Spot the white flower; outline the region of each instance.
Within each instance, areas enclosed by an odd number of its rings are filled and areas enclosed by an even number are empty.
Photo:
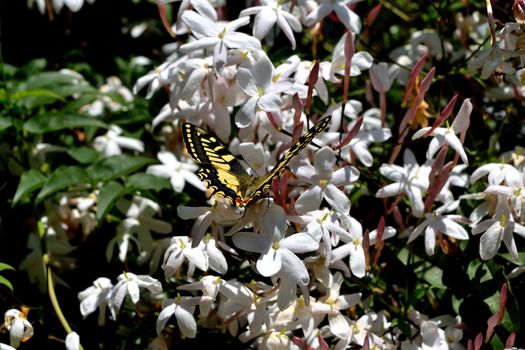
[[[465,224],[469,223],[467,219],[460,215],[444,215],[441,213],[456,210],[459,205],[459,201],[455,201],[450,204],[445,205],[437,209],[432,213],[426,213],[424,221],[416,227],[409,237],[408,242],[409,243],[416,239],[424,230],[425,234],[425,250],[428,256],[434,255],[434,250],[436,239],[439,234],[444,234],[450,237],[460,240],[468,240],[469,238],[465,229],[457,223],[459,222]]]
[[[192,249],[191,239],[186,236],[176,236],[171,238],[171,244],[165,253],[162,268],[164,271],[165,277],[170,277],[174,275],[182,265],[185,260],[187,260],[189,264],[189,270],[192,271],[194,266],[203,271],[207,271],[209,267],[209,262],[206,255],[203,250],[203,244],[198,244],[200,245]]]
[[[1,343],[0,344],[0,350],[16,350],[16,348],[12,347],[12,346]]]
[[[216,200],[213,198],[209,201],[213,204],[209,207],[189,207],[181,205],[177,206],[177,215],[185,220],[196,219],[191,230],[192,242],[194,248],[199,244],[212,223],[227,224],[237,222],[243,214],[235,210],[231,205],[227,204],[227,200],[221,198]]]
[[[135,84],[133,88],[133,93],[136,94],[144,87],[149,84],[148,89],[146,96],[146,98],[150,99],[153,95],[160,87],[169,85],[171,83],[177,81],[179,72],[177,68],[180,61],[176,61],[168,60],[160,65],[150,72],[143,76],[138,79]]]
[[[494,73],[502,73],[506,74],[513,73],[515,69],[509,59],[519,56],[520,52],[499,47],[499,43],[496,39],[493,44],[488,48],[477,53],[473,58],[468,61],[468,68],[471,73],[480,69],[481,69],[481,79],[487,79]]]
[[[296,201],[296,208],[299,213],[304,213],[318,209],[323,199],[327,201],[333,209],[341,213],[348,213],[350,209],[350,199],[337,187],[348,185],[357,180],[359,176],[359,171],[355,168],[351,166],[346,166],[335,171],[333,169],[336,162],[335,152],[329,147],[325,146],[316,152],[314,163],[315,167],[306,162],[301,162],[294,172],[299,178],[311,184],[311,187],[302,193]]]
[[[100,94],[95,101],[80,108],[80,112],[86,112],[88,115],[96,117],[101,116],[106,108],[113,112],[124,111],[128,109],[127,104],[133,101],[133,95],[129,89],[123,85],[119,78],[114,76],[106,78],[106,84],[102,85],[99,89]],[[111,95],[119,95],[120,99],[116,99]]]
[[[338,334],[337,329],[342,316],[340,311],[345,310],[358,303],[361,297],[361,293],[340,295],[340,290],[341,286],[344,281],[344,278],[340,272],[336,272],[330,279],[327,286],[326,295],[320,298],[319,302],[326,304],[331,308],[329,314],[328,312],[330,329],[336,334]]]
[[[234,319],[233,315],[244,315],[248,322],[248,332],[255,337],[261,334],[264,329],[268,329],[271,325],[271,318],[269,310],[269,302],[275,299],[272,295],[257,294],[239,281],[233,280],[229,281],[224,281],[221,285],[219,291],[222,296],[219,305],[218,313],[221,318],[226,319]],[[263,285],[261,289],[268,291],[270,286]]]
[[[382,188],[376,193],[376,197],[381,198],[395,196],[403,193],[407,195],[413,212],[415,216],[420,217],[423,213],[424,205],[422,197],[429,185],[429,175],[431,168],[428,164],[418,165],[414,155],[409,149],[406,149],[404,155],[404,167],[392,164],[381,164],[380,171],[382,175],[396,182],[388,185]]]
[[[118,276],[118,282],[114,287],[108,299],[108,304],[111,314],[112,319],[115,320],[122,304],[127,294],[129,294],[132,302],[135,304],[139,301],[140,295],[140,288],[146,288],[152,293],[162,293],[162,285],[158,280],[146,275],[138,275],[128,272]]]
[[[107,304],[107,300],[112,290],[113,285],[109,279],[104,277],[96,279],[93,283],[93,285],[78,293],[78,298],[80,302],[80,312],[84,318],[95,311],[98,307],[99,311],[98,323],[100,326],[104,325]]]
[[[242,128],[250,125],[255,114],[258,109],[268,112],[280,113],[282,98],[281,100],[280,93],[291,88],[293,84],[292,80],[284,79],[273,82],[274,72],[274,66],[267,56],[262,55],[253,66],[249,69],[242,67],[238,69],[237,78],[238,83],[241,89],[249,98],[240,108],[235,117],[235,121],[238,127]]]
[[[261,49],[260,41],[244,33],[236,32],[237,28],[249,24],[249,18],[245,17],[241,17],[225,24],[221,24],[197,13],[193,11],[185,11],[182,15],[182,20],[192,31],[203,35],[204,36],[193,42],[187,43],[181,46],[181,51],[186,53],[202,49],[213,48],[213,65],[216,73],[220,72],[227,60],[227,48],[241,48],[245,50],[249,50],[256,51]]]
[[[204,191],[205,188],[202,182],[194,172],[199,169],[197,165],[190,163],[181,162],[170,152],[166,151],[162,151],[157,154],[157,158],[161,161],[161,165],[149,165],[146,172],[161,177],[169,178],[172,186],[175,192],[181,192],[183,191],[186,181],[198,189]]]
[[[297,273],[301,275],[301,279],[308,280],[308,273],[303,263],[294,253],[302,253],[318,249],[318,243],[307,232],[297,233],[285,238],[286,230],[287,226],[284,211],[280,206],[274,204],[267,209],[261,219],[261,233],[247,232],[237,232],[233,238],[233,241],[236,246],[244,250],[262,253],[257,262],[257,269],[263,276],[268,277],[273,276],[279,272],[282,268],[295,269]]]
[[[331,81],[336,83],[340,81],[335,74],[344,76],[346,58],[345,51],[345,46],[346,36],[351,34],[347,33],[341,37],[341,38],[334,49],[330,69],[327,78]],[[350,71],[350,75],[351,77],[360,75],[362,71],[371,68],[373,63],[373,57],[367,52],[361,51],[355,53],[352,57]],[[356,38],[352,33],[352,40]]]
[[[117,235],[109,242],[106,252],[106,256],[110,261],[115,244],[119,243],[119,260],[124,261],[127,256],[129,239],[133,239],[137,238],[140,250],[148,253],[152,251],[154,245],[151,231],[163,234],[167,234],[172,232],[172,226],[167,222],[153,218],[153,216],[160,213],[160,206],[155,202],[146,198],[135,196],[132,201],[122,198],[116,204],[117,209],[127,217],[117,226]]]
[[[33,327],[27,319],[27,310],[22,311],[15,309],[10,309],[5,312],[4,317],[4,324],[6,328],[9,332],[10,338],[10,345],[14,347],[18,347],[20,345],[20,341],[26,341],[33,336]]]
[[[197,325],[193,315],[195,306],[204,303],[208,303],[214,300],[210,297],[205,296],[201,297],[183,297],[179,296],[175,299],[168,299],[163,302],[162,309],[158,317],[156,326],[157,334],[160,334],[173,314],[175,315],[180,332],[182,336],[190,338],[195,338],[197,331]]]
[[[494,163],[490,163],[481,166],[472,173],[470,177],[470,182],[473,183],[482,177],[488,174],[488,185],[498,185],[505,181],[505,183],[509,184],[514,182],[513,178],[514,179],[520,178],[521,174],[514,166],[508,164]]]
[[[75,332],[71,332],[67,334],[65,341],[66,349],[69,350],[79,350],[80,348],[80,340],[79,335]]]
[[[242,11],[239,15],[239,17],[252,15],[256,14],[253,30],[253,34],[257,39],[262,40],[274,25],[276,22],[282,30],[292,45],[292,49],[296,48],[296,42],[292,31],[300,32],[302,28],[300,21],[294,16],[287,11],[283,10],[282,1],[270,0],[263,0],[262,5],[248,8]]]
[[[193,291],[198,290],[203,292],[203,296],[211,298],[209,302],[202,301],[199,305],[200,310],[200,314],[205,317],[209,314],[213,305],[213,302],[216,298],[218,294],[223,281],[220,277],[210,275],[201,277],[200,281],[183,285],[176,288],[179,290],[186,290]]]
[[[133,150],[140,152],[144,152],[144,143],[140,140],[124,136],[120,136],[122,132],[121,128],[115,125],[112,125],[105,135],[100,136],[96,137],[93,144],[94,148],[101,152],[107,156],[120,155],[122,152],[121,148]]]
[[[498,196],[496,210],[494,217],[483,221],[476,225],[472,230],[472,234],[476,235],[484,232],[480,240],[480,246],[479,250],[481,258],[484,260],[488,260],[493,258],[499,250],[502,241],[504,242],[512,257],[517,260],[518,258],[518,253],[515,241],[513,235],[514,232],[525,238],[525,227],[515,222],[506,197]]]
[[[426,127],[419,130],[412,136],[412,140],[414,140],[421,137],[429,132],[434,137],[431,141],[426,155],[427,159],[431,159],[434,155],[441,147],[445,143],[449,144],[460,156],[464,163],[468,165],[468,159],[461,142],[456,135],[468,129],[470,122],[470,115],[472,111],[472,105],[469,99],[465,99],[457,116],[450,127],[442,128],[444,127],[439,127],[432,130],[432,127]]]
[[[340,21],[344,24],[346,28],[351,29],[353,33],[359,33],[361,28],[361,22],[359,16],[349,9],[348,5],[360,1],[358,0],[324,0],[321,5],[311,12],[308,15],[304,20],[305,26],[311,26],[315,23],[321,21],[324,17],[328,16],[331,12],[335,12]]]

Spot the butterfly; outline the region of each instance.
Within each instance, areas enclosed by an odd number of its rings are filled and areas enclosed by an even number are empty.
[[[200,167],[196,175],[212,190],[212,194],[217,194],[227,199],[237,207],[244,207],[262,197],[270,186],[273,180],[291,161],[297,155],[321,132],[328,126],[331,120],[330,116],[320,120],[302,136],[298,140],[268,174],[263,177],[258,178],[249,174],[239,160],[214,136],[197,126],[189,123],[183,123],[181,127],[182,136],[188,152]]]

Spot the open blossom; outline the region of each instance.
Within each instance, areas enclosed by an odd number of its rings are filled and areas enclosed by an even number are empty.
[[[480,246],[479,250],[481,258],[484,260],[492,259],[498,251],[503,240],[513,259],[518,259],[518,250],[513,235],[515,233],[525,238],[525,227],[516,222],[515,222],[506,197],[498,196],[496,210],[494,217],[483,221],[473,227],[472,232],[475,235],[484,232],[480,240]]]
[[[383,198],[402,194],[406,194],[410,203],[414,215],[419,216],[423,214],[424,205],[423,200],[423,195],[429,185],[429,174],[431,169],[430,165],[426,164],[419,166],[413,153],[407,149],[404,154],[404,167],[392,164],[381,164],[380,171],[382,175],[396,182],[388,185],[382,188],[376,193],[376,197]]]
[[[147,198],[135,196],[131,201],[126,199],[122,198],[116,203],[116,207],[127,217],[117,226],[117,235],[109,242],[106,252],[106,256],[109,262],[113,253],[114,247],[117,243],[119,248],[119,259],[125,262],[129,246],[129,239],[136,240],[141,251],[150,252],[153,248],[153,243],[152,232],[167,234],[172,232],[172,227],[170,223],[154,218],[154,216],[160,213],[160,206],[155,202]]]
[[[165,277],[170,277],[175,274],[185,261],[187,261],[189,265],[189,270],[192,271],[196,267],[203,271],[207,271],[209,267],[209,262],[206,255],[203,250],[204,245],[200,244],[196,247],[192,247],[191,239],[186,236],[176,236],[171,238],[171,243],[164,256],[164,261],[162,268],[164,271]]]
[[[257,262],[257,269],[263,276],[268,277],[273,276],[279,272],[282,268],[295,269],[297,274],[302,275],[301,279],[308,279],[308,274],[303,263],[294,253],[301,253],[316,250],[319,243],[306,232],[299,233],[286,237],[286,220],[283,209],[279,206],[274,204],[264,212],[262,219],[261,231],[259,234],[252,232],[240,232],[235,235],[233,240],[236,246],[244,250],[262,253]]]
[[[244,33],[236,32],[237,28],[249,24],[249,18],[245,17],[241,17],[233,21],[221,25],[217,22],[212,20],[193,11],[185,11],[182,15],[182,21],[194,32],[201,34],[203,37],[181,46],[182,52],[191,52],[197,50],[209,48],[213,48],[213,52],[214,68],[216,72],[219,72],[225,64],[227,59],[227,48],[239,48],[256,51],[261,49],[260,42],[254,38]]]
[[[146,275],[138,275],[129,272],[119,275],[117,284],[114,286],[108,299],[108,305],[111,313],[111,317],[114,321],[126,296],[129,294],[131,301],[135,304],[139,302],[140,294],[140,288],[148,289],[152,293],[162,293],[162,285],[158,280]]]
[[[469,99],[465,99],[456,118],[450,127],[443,128],[441,127],[436,128],[429,133],[434,137],[430,143],[427,153],[427,159],[431,159],[434,155],[441,147],[445,143],[449,144],[460,156],[464,163],[468,165],[468,159],[461,142],[456,135],[468,129],[470,122],[470,116],[473,107]],[[412,138],[413,140],[419,138],[428,133],[431,129],[431,127],[426,127],[417,131]]]
[[[198,189],[204,190],[205,188],[202,182],[194,172],[199,169],[197,165],[191,163],[179,161],[172,152],[162,151],[157,154],[157,158],[163,163],[159,165],[151,165],[147,167],[147,172],[157,176],[169,178],[173,189],[177,192],[182,192],[187,181],[189,183]]]
[[[200,304],[209,302],[213,300],[212,298],[207,296],[197,297],[187,297],[179,296],[174,299],[168,299],[163,302],[162,309],[158,317],[156,326],[157,334],[160,334],[173,314],[175,315],[178,327],[182,335],[189,338],[195,338],[197,333],[197,324],[193,315],[195,306]]]
[[[360,0],[324,0],[319,6],[310,13],[308,15],[304,20],[305,26],[311,26],[315,23],[320,21],[331,13],[334,12],[339,19],[347,28],[352,30],[353,33],[359,33],[361,28],[361,21],[358,15],[349,9],[348,5],[355,3]]]
[[[106,156],[120,155],[122,152],[122,148],[132,150],[139,152],[144,152],[144,143],[140,140],[128,137],[122,136],[122,129],[116,125],[112,125],[105,135],[97,136],[94,141],[94,148],[100,151]]]
[[[336,162],[335,152],[329,147],[325,146],[316,153],[314,162],[315,167],[306,162],[301,163],[297,168],[295,172],[299,178],[311,184],[311,187],[302,193],[297,200],[296,204],[296,208],[299,213],[305,213],[309,211],[318,209],[323,199],[327,201],[333,209],[341,213],[348,213],[350,209],[350,201],[344,192],[339,189],[340,186],[348,185],[357,180],[359,173],[357,169],[351,166],[346,166],[334,171],[333,168]]]
[[[113,285],[109,279],[104,277],[96,279],[93,283],[93,285],[78,293],[78,298],[80,302],[80,311],[83,317],[86,317],[98,308],[99,312],[98,324],[102,326],[104,324],[108,298],[112,290]]]
[[[468,235],[466,231],[459,223],[467,224],[468,220],[460,215],[451,214],[447,215],[443,215],[444,212],[449,211],[456,210],[459,205],[459,201],[455,201],[450,204],[442,206],[434,211],[435,212],[425,214],[425,220],[415,228],[408,239],[408,244],[414,240],[424,232],[425,246],[425,250],[428,255],[433,255],[436,239],[440,234],[444,234],[450,237],[460,240],[468,240]]]
[[[239,17],[256,14],[255,21],[253,28],[253,34],[257,39],[262,40],[274,25],[277,23],[284,33],[292,45],[292,49],[296,48],[296,42],[292,31],[300,32],[302,28],[300,21],[293,15],[283,9],[282,1],[270,0],[263,0],[261,6],[256,6],[245,9],[239,15]]]
[[[293,86],[293,82],[288,79],[282,79],[275,82],[273,80],[275,67],[266,55],[262,55],[250,69],[240,67],[236,77],[241,90],[249,97],[240,108],[235,117],[236,124],[240,127],[245,127],[251,124],[257,110],[260,109],[266,112],[271,112],[280,113],[282,100],[279,94]]]

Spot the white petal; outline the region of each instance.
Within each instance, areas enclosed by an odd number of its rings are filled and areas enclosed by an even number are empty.
[[[281,270],[282,262],[281,254],[280,250],[270,249],[267,253],[261,254],[260,258],[257,261],[256,265],[259,272],[262,276],[266,277],[270,277],[275,275]]]
[[[195,338],[197,331],[197,325],[195,320],[192,314],[183,308],[178,306],[174,311],[178,325],[180,330],[183,335],[189,338]]]
[[[324,197],[329,204],[334,209],[338,212],[343,213],[348,213],[350,210],[350,201],[348,197],[340,190],[333,184],[329,183],[326,187],[324,193]]]
[[[270,30],[277,21],[277,17],[274,10],[266,6],[255,18],[253,30],[253,34],[257,39],[262,40]]]

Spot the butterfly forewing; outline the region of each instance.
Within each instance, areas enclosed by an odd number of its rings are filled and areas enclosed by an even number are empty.
[[[312,142],[314,138],[328,126],[331,120],[331,115],[319,121],[302,136],[299,139],[285,155],[263,179],[259,181],[256,187],[248,194],[244,200],[244,205],[261,197],[268,188],[270,187],[273,180],[291,161],[297,155]]]
[[[253,181],[242,165],[229,150],[222,145],[216,138],[197,126],[187,123],[182,123],[182,134],[187,149],[192,158],[201,166],[197,174],[200,178],[214,194],[220,195],[231,201],[235,205],[243,201],[243,195],[247,186]]]

